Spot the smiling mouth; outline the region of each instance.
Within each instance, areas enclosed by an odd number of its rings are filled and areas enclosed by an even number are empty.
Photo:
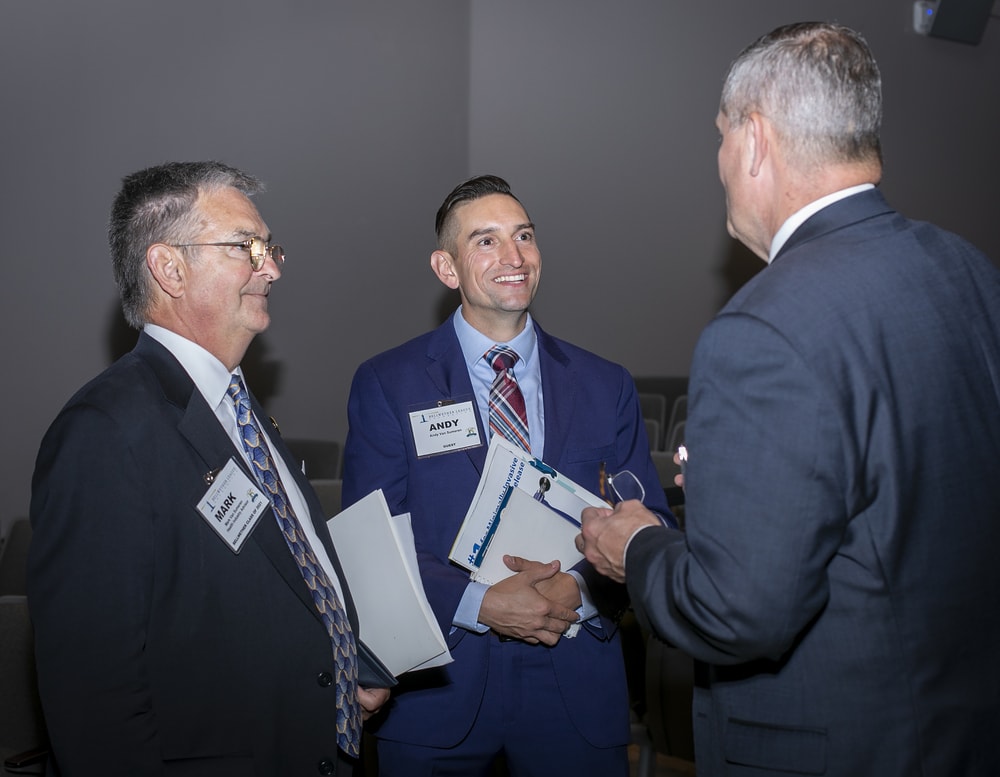
[[[518,274],[500,276],[493,279],[493,283],[510,283],[521,282],[526,279],[526,274],[522,273]]]

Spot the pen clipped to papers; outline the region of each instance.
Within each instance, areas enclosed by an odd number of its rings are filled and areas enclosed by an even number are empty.
[[[470,571],[472,579],[491,584],[512,574],[502,562],[503,555],[508,554],[545,562],[558,559],[565,570],[582,559],[575,547],[575,538],[580,530],[580,515],[587,506],[607,506],[605,502],[546,464],[497,435],[492,438],[479,485],[450,553],[451,561]]]

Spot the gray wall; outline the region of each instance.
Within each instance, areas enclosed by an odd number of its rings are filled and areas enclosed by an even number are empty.
[[[454,303],[428,270],[434,209],[453,184],[470,174],[493,171],[509,179],[538,225],[546,272],[534,313],[548,329],[625,364],[635,374],[686,374],[697,334],[721,304],[761,264],[725,234],[723,197],[716,174],[714,121],[721,78],[730,59],[751,39],[782,22],[830,17],[861,29],[877,52],[885,83],[886,194],[899,209],[957,230],[1000,259],[998,214],[1000,22],[992,19],[980,46],[917,37],[912,31],[910,0],[722,0],[683,4],[659,0],[386,0],[366,1],[174,0],[170,3],[53,0],[45,3],[7,3],[2,12],[0,226],[5,252],[0,321],[7,345],[2,398],[11,431],[0,455],[2,521],[27,514],[33,459],[42,433],[70,394],[135,341],[118,314],[104,234],[108,208],[123,174],[168,159],[218,158],[256,173],[270,185],[258,206],[290,258],[271,298],[272,328],[252,346],[245,363],[252,385],[288,436],[345,437],[349,379],[360,360],[435,325]]]

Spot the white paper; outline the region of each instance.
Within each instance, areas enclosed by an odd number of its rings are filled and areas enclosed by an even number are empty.
[[[451,561],[475,573],[501,524],[501,516],[509,488],[533,498],[544,479],[547,489],[544,494],[546,504],[579,522],[582,511],[589,506],[608,507],[607,503],[530,454],[495,434],[491,440],[484,469],[476,492],[449,555]],[[518,554],[533,560],[547,561],[552,560]]]
[[[382,491],[377,489],[327,522],[358,613],[360,638],[378,657],[395,676],[419,668],[444,665],[453,660],[426,596],[420,578],[409,514],[391,516]]]
[[[575,539],[580,530],[578,525],[563,517],[520,489],[513,489],[479,567],[472,574],[472,580],[491,585],[515,573],[503,563],[503,555],[508,554],[545,563],[555,560],[560,561],[562,571],[566,571],[584,558],[575,547]]]

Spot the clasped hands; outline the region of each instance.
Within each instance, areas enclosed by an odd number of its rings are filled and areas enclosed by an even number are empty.
[[[503,563],[516,574],[489,586],[481,603],[478,621],[500,634],[534,644],[554,646],[571,625],[578,621],[577,607],[581,606],[581,594],[575,577],[560,571],[560,563],[556,561],[545,563],[505,554]]]

